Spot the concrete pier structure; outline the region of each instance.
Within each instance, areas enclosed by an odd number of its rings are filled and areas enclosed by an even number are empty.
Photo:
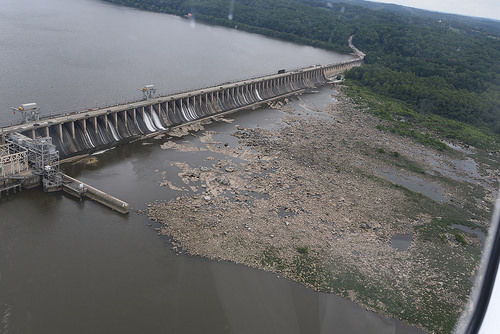
[[[97,202],[109,208],[122,214],[127,214],[129,211],[129,204],[98,189],[82,182],[67,175],[61,173],[62,178],[63,182],[62,185],[62,189],[64,192],[81,200],[85,198],[88,198]]]

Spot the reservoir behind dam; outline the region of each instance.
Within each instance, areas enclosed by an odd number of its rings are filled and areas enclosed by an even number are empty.
[[[45,1],[25,0],[3,0],[0,15],[0,106],[0,122],[5,122],[21,116],[12,114],[7,107],[16,107],[22,103],[35,102],[40,106],[41,114],[60,113],[116,104],[142,98],[141,88],[146,84],[155,84],[160,96],[275,73],[281,69],[293,69],[318,64],[324,65],[352,59],[351,55],[343,55],[306,46],[297,45],[231,29],[192,23],[179,17],[136,10],[112,5],[94,0],[49,0]]]
[[[154,228],[145,216],[134,212],[125,217],[92,202],[78,202],[59,194],[46,194],[38,190],[31,190],[0,200],[0,333],[164,333],[316,333],[332,331],[362,333],[370,331],[408,333],[419,332],[399,322],[369,312],[342,298],[316,292],[273,274],[237,265],[174,254],[169,247],[169,241],[156,235]],[[142,84],[153,83],[164,94],[273,73],[282,68],[289,69],[346,60],[351,57],[228,29],[197,24],[175,17],[108,5],[95,0],[3,0],[0,16],[0,122],[11,122],[18,118],[7,107],[37,101],[43,114],[66,112],[123,102],[140,98]],[[171,182],[179,184],[178,171],[170,162],[182,161],[203,166],[208,156],[223,158],[208,152],[191,153],[160,149],[159,142],[152,139],[115,148],[97,156],[99,162],[94,168],[79,164],[65,167],[70,175],[128,201],[133,211],[143,210],[150,201],[175,198],[178,193],[160,185],[161,177],[154,170],[164,171]],[[279,123],[282,111],[264,109],[234,114],[235,124],[211,124],[208,128],[222,136],[232,133],[236,124],[251,127]],[[189,136],[183,139],[197,146],[199,137]]]

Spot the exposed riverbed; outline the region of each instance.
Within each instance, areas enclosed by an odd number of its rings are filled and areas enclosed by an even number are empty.
[[[205,158],[201,161],[169,160],[170,167],[176,167],[176,171],[158,169],[159,185],[178,192],[176,200],[158,199],[149,205],[148,216],[163,224],[159,232],[172,238],[174,250],[213,259],[227,260],[279,273],[320,291],[333,292],[346,296],[370,309],[380,311],[436,332],[448,332],[467,299],[483,239],[462,224],[484,230],[488,225],[498,176],[475,175],[486,186],[479,192],[473,182],[456,183],[463,169],[450,169],[449,179],[439,173],[440,167],[426,161],[442,161],[443,167],[457,159],[457,152],[439,152],[394,135],[376,130],[379,121],[354,105],[343,93],[326,86],[315,93],[272,104],[261,125],[248,124],[238,115],[234,121],[224,119],[223,134],[210,130],[192,133],[193,139],[188,142],[174,138],[164,138],[161,147],[172,154],[193,154]],[[421,152],[417,159],[408,153],[417,150]],[[404,307],[393,299],[405,300]],[[173,184],[170,180],[177,177],[180,182]],[[471,157],[460,157],[466,162]]]

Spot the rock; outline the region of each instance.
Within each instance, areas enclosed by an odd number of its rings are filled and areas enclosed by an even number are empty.
[[[228,167],[227,168],[226,166],[225,171],[229,173],[231,172],[234,172],[235,170],[235,168],[230,166]]]
[[[206,201],[210,201],[211,199],[211,197],[209,196],[204,196],[204,200]]]
[[[287,220],[285,223],[286,226],[289,226],[290,224]]]
[[[218,177],[217,176],[215,180],[219,183],[223,185],[227,185],[226,186],[230,185],[230,184],[229,180]]]
[[[450,241],[456,241],[456,239],[455,235],[449,233],[445,233],[445,238]]]
[[[205,172],[207,172],[211,170],[209,167],[202,166],[201,168],[200,166],[200,171]]]
[[[88,166],[94,167],[98,164],[99,160],[95,157],[90,157],[86,160],[85,164]]]
[[[365,229],[369,229],[373,227],[372,226],[371,224],[367,222],[363,222],[361,225],[361,227]]]

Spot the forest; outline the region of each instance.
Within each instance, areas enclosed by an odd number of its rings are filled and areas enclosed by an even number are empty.
[[[350,52],[347,42],[349,36],[354,35],[353,44],[367,54],[364,66],[349,71],[346,76],[352,83],[381,96],[399,100],[418,113],[435,115],[472,125],[486,135],[494,137],[497,144],[500,136],[500,25],[498,21],[416,10],[411,10],[406,7],[376,4],[362,1],[322,0],[103,0],[109,2],[152,11],[168,13],[183,16],[190,12],[197,21],[235,28],[272,37],[340,52]]]

